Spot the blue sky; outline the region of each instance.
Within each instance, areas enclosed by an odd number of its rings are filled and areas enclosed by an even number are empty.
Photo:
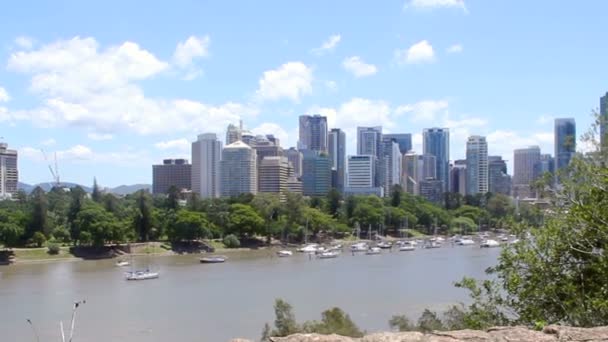
[[[467,135],[487,135],[490,153],[512,160],[512,149],[537,143],[545,153],[553,153],[553,117],[575,117],[579,134],[591,124],[590,114],[608,88],[606,25],[608,2],[447,0],[377,1],[173,1],[169,2],[123,1],[71,1],[9,1],[0,13],[0,136],[20,153],[20,180],[31,184],[51,180],[40,148],[52,156],[56,151],[62,180],[91,184],[94,176],[104,186],[151,182],[151,164],[168,157],[189,157],[189,144],[201,132],[217,132],[223,141],[226,124],[240,120],[255,133],[275,133],[286,147],[297,144],[297,115],[319,113],[328,115],[330,126],[346,130],[349,153],[354,153],[356,125],[383,125],[386,132],[413,132],[415,149],[420,150],[422,128],[438,126],[451,128],[451,159],[462,158]]]

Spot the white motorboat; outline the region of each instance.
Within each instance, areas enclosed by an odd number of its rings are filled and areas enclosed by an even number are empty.
[[[463,239],[459,239],[456,243],[457,245],[464,246],[474,245],[475,243],[472,239],[468,239],[464,238]]]
[[[366,255],[376,255],[381,254],[381,248],[379,247],[371,247],[366,251]]]
[[[377,247],[378,247],[382,249],[390,249],[392,247],[392,243],[390,242],[384,241],[379,243],[378,242]]]
[[[322,259],[327,259],[334,258],[338,257],[339,253],[340,252],[334,251],[325,251],[327,252],[323,252],[317,255],[317,258]]]
[[[485,248],[499,247],[500,245],[498,241],[490,239],[487,239],[481,243],[480,247]]]
[[[228,258],[225,256],[212,256],[208,257],[204,257],[199,259],[200,261],[200,263],[224,263]]]
[[[510,239],[506,236],[504,236],[500,238],[500,241],[503,242],[508,242],[509,240]]]
[[[319,247],[319,245],[317,244],[308,244],[297,250],[298,252],[307,253],[315,253]]]
[[[368,245],[365,243],[356,243],[352,245],[351,246],[350,248],[352,252],[366,252],[368,249]]]
[[[402,243],[399,249],[399,251],[414,251],[415,249],[415,245],[410,242],[406,241],[407,242]]]
[[[333,245],[328,248],[327,250],[330,251],[341,251],[343,247],[343,245],[341,244],[336,244],[338,245]]]
[[[280,257],[288,257],[293,255],[293,252],[288,250],[281,250],[277,252],[277,255]]]
[[[125,267],[130,265],[130,262],[128,261],[120,260],[115,263],[116,268],[117,267]]]
[[[131,271],[126,273],[126,280],[146,280],[159,278],[160,273],[158,272],[153,272],[149,270],[143,270],[138,271]]]
[[[428,249],[435,248],[440,248],[442,246],[440,242],[434,241],[430,241],[430,243],[424,245],[424,248]]]

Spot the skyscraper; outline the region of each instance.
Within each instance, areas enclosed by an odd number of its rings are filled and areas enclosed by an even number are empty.
[[[372,155],[377,158],[381,158],[381,151],[382,129],[381,125],[374,127],[357,127],[357,155]]]
[[[298,150],[309,150],[327,152],[327,141],[328,133],[327,118],[319,115],[301,115],[299,118],[299,133]]]
[[[188,163],[188,160],[182,159],[165,159],[162,164],[152,166],[153,175],[152,194],[166,194],[171,187],[174,186],[178,189],[183,190],[181,189],[189,190],[191,189],[192,175],[191,171],[192,169],[192,165]]]
[[[511,191],[511,178],[507,172],[507,165],[505,161],[501,156],[488,156],[488,180],[489,192],[494,193],[498,193],[506,195],[510,195]]]
[[[393,139],[398,143],[401,154],[404,154],[408,152],[412,149],[412,137],[410,133],[396,133],[394,134],[383,134],[383,138]]]
[[[402,160],[402,184],[404,191],[414,195],[418,195],[418,182],[419,178],[418,176],[419,172],[418,159],[418,155],[414,151],[410,151],[403,155]]]
[[[288,180],[289,167],[288,158],[281,156],[266,156],[261,161],[258,171],[258,185],[260,193],[273,193],[279,195],[280,200],[284,201],[286,197],[286,193],[288,189],[287,179]]]
[[[300,178],[302,175],[302,165],[303,157],[302,153],[295,148],[291,147],[286,151],[284,153],[286,156],[293,169],[294,175],[295,177]]]
[[[384,192],[382,187],[375,186],[376,157],[372,155],[356,155],[352,156],[348,156],[347,169],[347,182],[345,190],[345,194],[350,195],[369,195],[374,194],[379,196],[383,196]]]
[[[442,182],[442,191],[445,192],[449,189],[449,161],[450,157],[449,152],[450,147],[449,138],[449,128],[428,128],[423,130],[423,153],[434,155],[436,158],[437,179]]]
[[[400,151],[398,143],[394,139],[383,137],[381,141],[381,155],[376,172],[379,173],[378,177],[379,183],[378,185],[383,187],[385,195],[389,195],[393,186],[401,184],[402,155]]]
[[[473,195],[479,193],[484,194],[488,192],[489,185],[488,180],[488,145],[485,137],[475,135],[468,138],[466,146],[466,154],[467,166],[466,170],[467,178],[467,194],[471,194]]]
[[[555,124],[554,137],[555,141],[554,145],[555,149],[555,168],[556,172],[566,167],[567,167],[575,153],[576,149],[576,131],[575,120],[572,118],[562,118],[558,119],[555,119]]]
[[[455,160],[453,165],[451,165],[450,174],[450,192],[454,193],[458,193],[463,196],[467,195],[466,194],[466,177],[467,179],[466,170],[466,160]]]
[[[256,151],[248,145],[241,141],[237,141],[223,148],[222,152],[221,169],[221,193],[223,197],[231,197],[246,193],[257,194],[257,158]]]
[[[198,136],[197,141],[193,142],[191,151],[192,155],[191,180],[192,191],[199,194],[203,198],[216,198],[220,196],[220,167],[222,144],[217,138],[216,134],[212,133],[206,133]]]
[[[327,154],[318,151],[310,150],[305,150],[303,153],[303,161],[302,180],[303,194],[306,196],[325,196],[329,191],[331,187],[331,167],[330,160]]]
[[[283,150],[281,146],[277,144],[279,141],[273,138],[272,140],[268,139],[268,136],[259,135],[250,141],[249,145],[256,151],[257,158],[257,162],[258,168],[261,164],[261,161],[266,157],[274,157],[283,156]]]
[[[418,173],[419,177],[418,180],[422,180],[430,178],[437,179],[436,159],[434,155],[428,154],[424,154],[422,155],[418,155]]]
[[[242,122],[241,122],[239,127],[236,126],[232,124],[229,124],[227,128],[226,135],[226,142],[225,140],[226,145],[228,145],[233,143],[239,140],[242,140]]]
[[[538,168],[539,176],[541,176],[545,174],[545,173],[549,173],[554,176],[555,166],[555,161],[551,154],[541,154],[540,159],[540,163]]]
[[[442,202],[443,197],[442,182],[439,180],[429,178],[424,180],[420,180],[419,185],[419,195],[425,198],[429,201],[433,203],[438,204]]]
[[[338,128],[332,128],[329,133],[328,143],[329,151],[329,157],[331,162],[332,176],[332,186],[342,192],[344,188],[345,174],[346,147],[345,136],[345,132]]]
[[[599,114],[600,122],[600,143],[601,149],[605,152],[608,148],[608,133],[608,91],[604,96],[600,97],[600,110]]]
[[[7,143],[0,143],[0,199],[10,198],[17,193],[18,175],[18,151],[9,149]]]
[[[512,183],[513,193],[513,197],[526,198],[530,198],[535,197],[535,193],[531,188],[531,186],[538,176],[538,167],[540,160],[540,148],[537,146],[529,146],[531,147],[514,150],[514,166]]]

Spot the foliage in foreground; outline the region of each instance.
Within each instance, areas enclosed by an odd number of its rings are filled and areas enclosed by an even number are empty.
[[[302,324],[298,324],[294,315],[292,305],[281,299],[276,299],[274,306],[275,315],[274,328],[272,329],[269,324],[264,325],[261,342],[269,341],[269,337],[281,337],[293,334],[300,333],[337,334],[344,336],[355,337],[362,337],[364,334],[351,319],[349,315],[339,308],[335,307],[327,310],[322,313],[322,317],[320,321],[307,321]]]

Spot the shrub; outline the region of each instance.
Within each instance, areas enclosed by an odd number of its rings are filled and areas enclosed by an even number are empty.
[[[54,238],[58,241],[63,243],[71,241],[70,240],[70,234],[69,230],[64,227],[58,227],[54,229],[52,234]]]
[[[52,243],[47,246],[48,250],[48,254],[55,255],[59,254],[60,250],[60,248],[59,244],[53,243]]]
[[[37,247],[41,247],[45,244],[47,240],[45,236],[42,232],[37,232],[33,235],[32,239],[32,243],[36,245]]]
[[[235,235],[231,234],[225,236],[223,240],[224,245],[228,248],[236,248],[240,247],[240,241]]]

